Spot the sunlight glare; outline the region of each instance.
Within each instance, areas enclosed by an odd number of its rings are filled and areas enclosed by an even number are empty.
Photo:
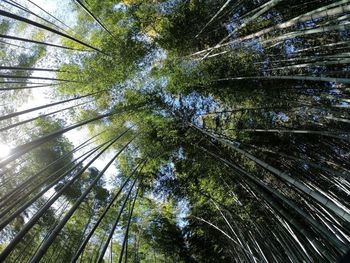
[[[8,156],[10,154],[11,150],[7,145],[1,144],[0,145],[0,159],[4,158]]]

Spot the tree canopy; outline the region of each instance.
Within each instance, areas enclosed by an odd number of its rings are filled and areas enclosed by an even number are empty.
[[[264,0],[260,1],[234,0],[65,0],[61,3],[51,0],[3,0],[0,4],[0,154],[0,262],[207,262],[291,262],[335,262],[342,259],[350,250],[350,131],[349,24],[350,0]]]

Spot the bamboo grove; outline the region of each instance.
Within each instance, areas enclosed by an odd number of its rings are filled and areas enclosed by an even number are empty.
[[[254,263],[283,262],[336,262],[349,252],[350,246],[350,44],[349,28],[350,4],[349,0],[105,0],[39,0],[0,0],[0,17],[0,262],[250,262]]]

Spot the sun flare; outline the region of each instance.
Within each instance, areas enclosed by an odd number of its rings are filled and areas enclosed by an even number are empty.
[[[6,146],[8,145],[0,144],[0,159],[7,157],[10,153],[11,151],[10,147]]]

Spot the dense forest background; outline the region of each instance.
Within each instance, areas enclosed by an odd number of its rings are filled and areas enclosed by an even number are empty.
[[[181,262],[206,263],[215,262],[290,263],[335,262],[348,252],[350,245],[350,82],[349,74],[350,54],[350,0],[61,0],[0,0],[0,262]]]

